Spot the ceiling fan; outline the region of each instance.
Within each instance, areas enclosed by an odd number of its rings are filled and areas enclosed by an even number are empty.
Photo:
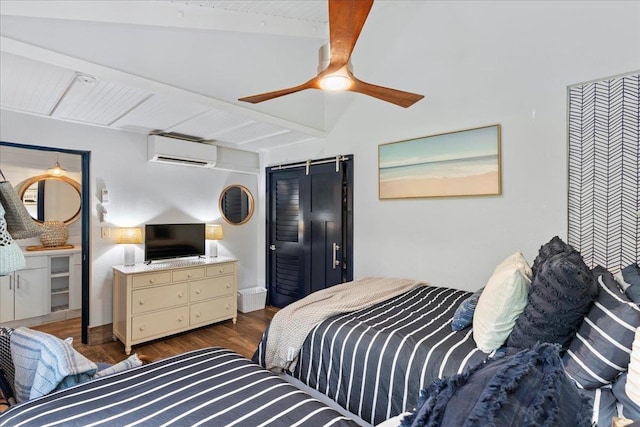
[[[318,75],[306,82],[294,87],[241,98],[238,100],[251,103],[258,103],[307,89],[338,90],[344,90],[363,94],[407,108],[425,96],[421,95],[371,84],[357,79],[352,73],[350,59],[354,47],[373,4],[373,0],[329,0],[329,48],[321,47],[321,63],[319,68],[327,63],[323,60],[323,54],[330,53],[328,60],[328,65],[319,71]]]

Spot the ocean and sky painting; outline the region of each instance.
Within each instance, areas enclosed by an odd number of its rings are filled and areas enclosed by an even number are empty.
[[[491,126],[379,145],[379,199],[433,197],[501,195],[500,158],[500,125]]]

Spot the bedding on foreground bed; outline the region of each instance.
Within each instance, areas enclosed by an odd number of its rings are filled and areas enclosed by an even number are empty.
[[[316,426],[356,426],[357,424],[273,374],[235,353],[224,348],[208,348],[175,356],[121,373],[98,379],[13,406],[0,416],[0,427],[36,426],[199,426],[279,426],[286,427],[299,425]]]

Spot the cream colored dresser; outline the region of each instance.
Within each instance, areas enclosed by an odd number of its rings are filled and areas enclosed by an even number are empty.
[[[179,260],[127,266],[122,265],[113,267],[113,339],[122,341],[125,346],[125,354],[130,355],[132,345],[156,339],[216,322],[231,319],[236,323],[237,313],[236,291],[237,285],[236,265],[237,260],[225,257],[208,257],[195,260]]]

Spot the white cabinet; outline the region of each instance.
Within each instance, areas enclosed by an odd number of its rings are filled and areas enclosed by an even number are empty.
[[[47,264],[49,259],[45,256],[39,256],[35,257],[26,257],[27,263],[25,268],[0,278],[0,306],[2,309],[0,313],[0,323],[40,316],[49,313],[50,309],[49,304],[49,290],[47,286],[47,277],[48,271]]]
[[[74,253],[76,254],[53,255],[49,257],[49,280],[51,297],[50,300],[50,306],[51,312],[79,309],[81,308],[81,253]]]
[[[79,310],[81,306],[81,259],[80,248],[72,250],[59,250],[32,252],[26,252],[26,266],[22,269],[5,276],[0,277],[0,324],[12,322],[10,326],[17,326],[21,324],[26,326],[54,321],[63,319],[70,315],[66,310]],[[30,318],[28,322],[18,322]]]
[[[8,322],[14,319],[14,294],[13,287],[14,273],[9,274],[11,275],[0,276],[0,323]]]
[[[132,345],[156,339],[223,320],[232,319],[235,324],[237,315],[236,298],[237,279],[236,272],[236,259],[217,257],[190,261],[176,261],[147,265],[125,266],[117,266],[113,268],[114,277],[113,286],[113,330],[114,340],[119,339],[124,343],[126,354],[130,354]]]

